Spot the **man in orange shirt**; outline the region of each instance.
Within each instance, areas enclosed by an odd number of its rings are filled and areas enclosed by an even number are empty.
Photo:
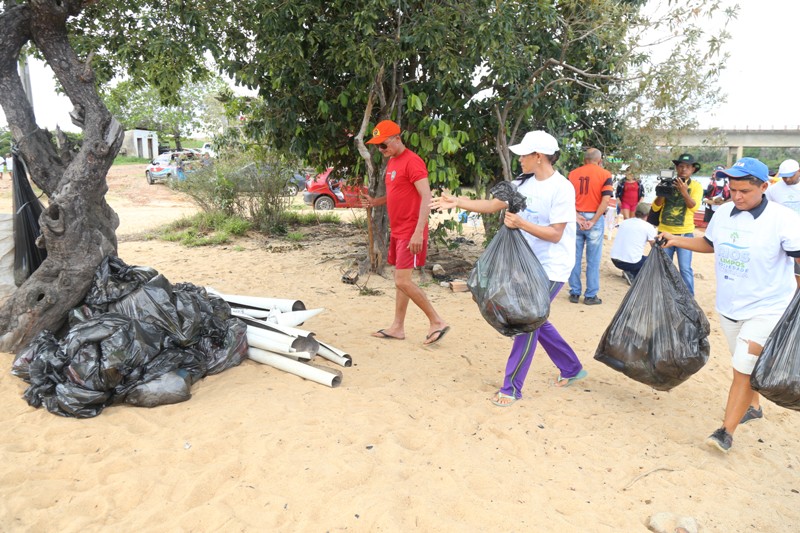
[[[581,279],[582,261],[584,245],[586,249],[586,291],[584,295],[584,305],[600,305],[602,301],[597,295],[599,291],[599,273],[602,251],[604,228],[604,216],[613,190],[611,173],[602,167],[602,152],[594,148],[588,148],[584,156],[584,165],[569,173],[568,178],[576,191],[576,215],[577,219],[576,244],[576,261],[569,279],[569,302],[578,303],[582,290]]]

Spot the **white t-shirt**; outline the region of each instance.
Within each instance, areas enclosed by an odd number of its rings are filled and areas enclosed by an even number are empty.
[[[780,181],[768,187],[766,194],[768,200],[788,207],[794,211],[800,213],[800,183],[791,186],[782,181]]]
[[[731,216],[734,206],[732,202],[722,205],[708,225],[704,237],[714,245],[716,284],[716,308],[721,315],[734,320],[747,320],[759,315],[773,315],[783,313],[795,292],[794,260],[786,252],[800,250],[800,215],[777,203],[769,201],[756,219],[748,210]]]
[[[11,157],[7,157],[9,158],[5,158],[5,165],[7,172],[11,172],[13,168],[13,158]]]
[[[561,223],[567,223],[561,239],[557,244],[543,240],[523,231],[525,238],[551,280],[555,282],[567,282],[575,262],[576,232],[575,189],[565,177],[556,171],[551,177],[541,180],[531,177],[521,184],[519,179],[513,182],[518,188],[518,192],[525,196],[527,205],[525,210],[519,214],[522,218],[537,225],[546,226]]]
[[[618,229],[617,234],[611,249],[610,258],[629,263],[636,263],[642,259],[645,244],[649,241],[653,241],[657,235],[656,228],[642,219],[638,218],[630,218],[621,222]]]

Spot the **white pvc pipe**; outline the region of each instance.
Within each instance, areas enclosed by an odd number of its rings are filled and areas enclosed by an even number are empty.
[[[316,354],[319,349],[319,343],[312,337],[295,337],[282,333],[261,328],[255,325],[247,325],[248,343],[251,336],[263,339],[269,344],[276,345],[284,351],[289,351],[284,348],[289,347],[296,351],[304,351]],[[272,349],[268,347],[263,349]]]
[[[283,325],[293,327],[303,324],[307,320],[315,316],[324,311],[324,308],[318,308],[316,309],[276,313],[267,318],[268,322],[274,319],[279,325]]]
[[[318,341],[320,347],[316,354],[335,363],[336,363],[344,367],[348,367],[352,366],[352,357],[347,353],[327,344]]]
[[[325,385],[334,388],[341,384],[342,373],[336,370],[318,367],[290,359],[286,357],[256,348],[250,347],[248,350],[248,357],[257,362],[268,365],[311,381]]]
[[[282,312],[301,311],[306,309],[304,303],[299,300],[258,297],[242,295],[234,295],[222,293],[210,287],[205,287],[206,291],[211,294],[215,295],[229,303],[253,308],[269,310],[277,309]]]
[[[255,334],[248,326],[247,337],[247,341],[249,346],[291,357],[295,359],[310,360],[315,354],[305,351],[300,351],[292,347],[288,344],[282,343],[272,339]]]

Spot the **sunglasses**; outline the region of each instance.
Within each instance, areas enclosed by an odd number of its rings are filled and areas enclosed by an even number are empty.
[[[377,146],[379,150],[384,150],[388,148],[387,144],[385,143],[379,143]]]

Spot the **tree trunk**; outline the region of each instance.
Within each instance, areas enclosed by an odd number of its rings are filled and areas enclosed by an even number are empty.
[[[115,231],[119,222],[116,214],[105,201],[106,175],[122,143],[123,131],[107,110],[96,91],[90,56],[85,63],[78,58],[68,41],[66,19],[79,13],[82,5],[78,0],[62,2],[38,2],[13,6],[0,15],[0,101],[10,127],[13,139],[33,181],[46,195],[49,201],[40,218],[42,233],[36,244],[47,249],[47,258],[25,283],[20,286],[0,309],[0,351],[17,351],[43,329],[56,330],[63,324],[69,310],[84,299],[97,266],[106,255],[115,255],[117,246]],[[75,124],[84,129],[82,148],[67,162],[54,144],[50,134],[36,125],[33,110],[25,96],[16,67],[21,48],[30,41],[39,49],[54,72],[74,107],[71,115]]]

